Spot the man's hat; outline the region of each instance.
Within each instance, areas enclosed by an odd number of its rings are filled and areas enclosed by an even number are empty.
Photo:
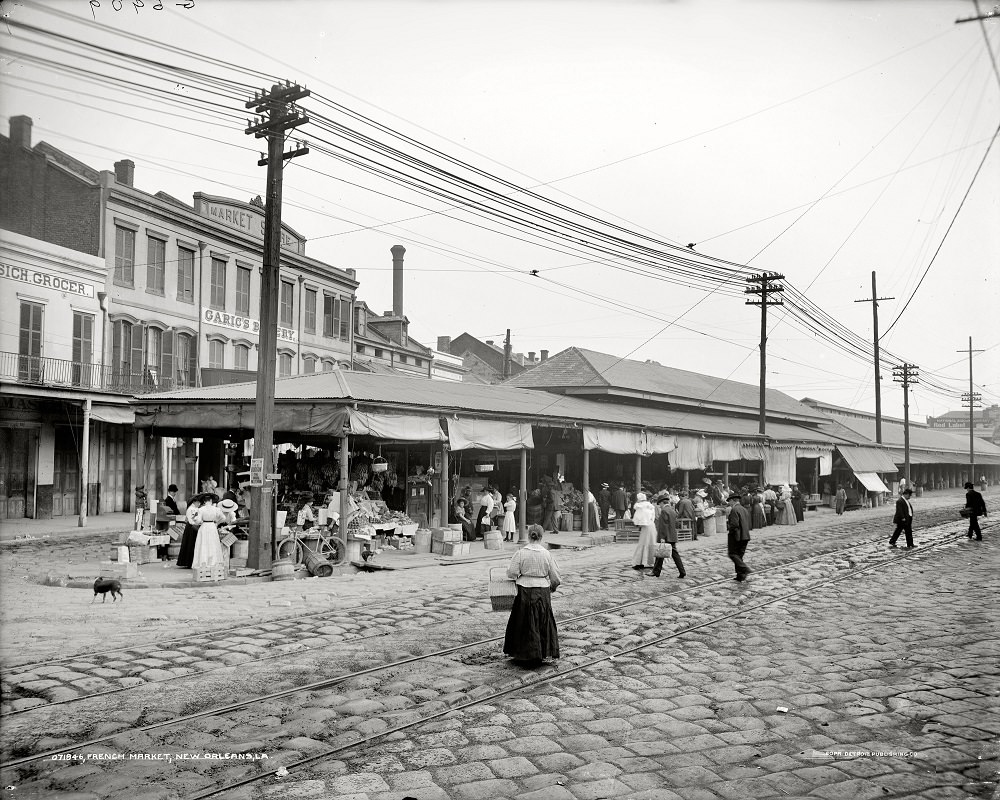
[[[603,488],[609,488],[609,484],[607,483],[602,483],[601,486]]]
[[[903,490],[902,494],[904,494],[908,495],[913,494],[913,490],[908,487]]]

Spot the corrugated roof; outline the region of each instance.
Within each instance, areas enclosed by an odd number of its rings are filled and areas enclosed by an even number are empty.
[[[683,404],[754,412],[759,406],[759,386],[727,380],[709,375],[619,357],[590,350],[572,347],[561,352],[509,379],[506,384],[520,387],[555,390],[615,389],[649,395],[652,402]],[[821,418],[819,412],[776,390],[766,390],[768,414],[810,420]]]
[[[382,409],[398,407],[470,413],[530,419],[540,422],[566,420],[629,427],[642,427],[746,439],[758,439],[757,420],[692,411],[651,408],[571,397],[511,386],[444,381],[399,375],[341,371],[278,378],[275,383],[275,397],[277,402],[348,401],[373,404]],[[185,389],[145,396],[133,402],[135,406],[154,407],[170,404],[254,403],[256,395],[256,383],[245,383],[199,389]],[[768,436],[780,442],[836,443],[845,441],[832,424],[818,429],[787,423],[771,422],[768,426]]]

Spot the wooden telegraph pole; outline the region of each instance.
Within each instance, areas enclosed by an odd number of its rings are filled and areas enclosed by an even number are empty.
[[[907,487],[911,486],[910,469],[909,430],[908,395],[910,386],[917,383],[918,370],[914,364],[905,363],[900,366],[893,368],[893,381],[902,383],[904,394],[904,475]]]
[[[969,410],[969,458],[970,468],[969,481],[976,484],[975,448],[975,408],[980,405],[981,394],[974,391],[973,374],[973,354],[984,350],[973,350],[972,345],[972,339],[970,335],[968,349],[956,352],[968,353],[969,359],[969,391],[962,395],[963,405],[968,404]]]
[[[284,153],[284,132],[310,121],[292,103],[311,94],[297,85],[286,83],[254,97],[245,106],[264,116],[248,126],[245,133],[268,140],[268,153],[258,161],[258,166],[267,166],[263,266],[261,274],[260,329],[258,343],[258,370],[255,412],[254,449],[251,470],[251,513],[249,539],[248,566],[257,569],[269,569],[272,561],[274,538],[273,429],[274,396],[277,353],[277,333],[283,161],[308,153],[308,148],[302,146]]]
[[[881,397],[880,384],[881,380],[878,317],[878,301],[895,299],[891,297],[878,297],[876,287],[876,272],[872,270],[872,298],[868,299],[857,300],[853,302],[871,302],[873,306],[873,319],[874,333],[873,337],[874,349],[875,411],[876,431],[876,440],[877,444],[882,444],[882,430]]]
[[[768,294],[776,294],[784,291],[784,287],[772,282],[782,280],[785,276],[775,273],[761,273],[746,278],[747,284],[756,284],[745,289],[745,294],[755,295],[759,296],[760,300],[746,300],[747,305],[759,305],[761,309],[760,371],[759,408],[759,431],[761,435],[765,434],[766,424],[766,371],[767,307],[771,305],[783,305],[783,301],[779,298],[769,299]]]

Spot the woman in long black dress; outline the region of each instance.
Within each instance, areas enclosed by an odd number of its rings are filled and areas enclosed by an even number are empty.
[[[507,575],[517,583],[517,592],[506,629],[504,645],[504,653],[516,660],[536,667],[545,658],[559,658],[558,635],[551,604],[551,594],[562,582],[555,562],[549,551],[542,545],[543,531],[540,525],[531,525],[527,531],[529,544],[515,553],[508,567]]]
[[[205,494],[200,494],[191,498],[188,502],[185,514],[186,522],[176,563],[177,568],[192,568],[195,545],[200,524],[195,523],[196,512],[201,506]]]

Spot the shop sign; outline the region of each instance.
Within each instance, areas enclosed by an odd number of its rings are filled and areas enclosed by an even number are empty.
[[[26,283],[41,288],[92,298],[96,296],[95,288],[93,284],[88,283],[43,271],[8,264],[0,262],[0,278]]]
[[[263,487],[263,458],[252,458],[250,465],[250,470],[249,485],[252,487]]]
[[[260,325],[259,321],[248,317],[232,314],[214,309],[203,307],[202,312],[202,319],[206,324],[240,332],[259,337]],[[277,326],[277,342],[298,342],[298,330],[285,328]]]
[[[212,219],[225,225],[262,239],[265,233],[265,215],[242,204],[232,203],[220,203],[202,200],[200,207],[200,212]],[[281,241],[281,247],[286,248],[299,252],[301,240],[294,237],[282,228],[280,235]]]

